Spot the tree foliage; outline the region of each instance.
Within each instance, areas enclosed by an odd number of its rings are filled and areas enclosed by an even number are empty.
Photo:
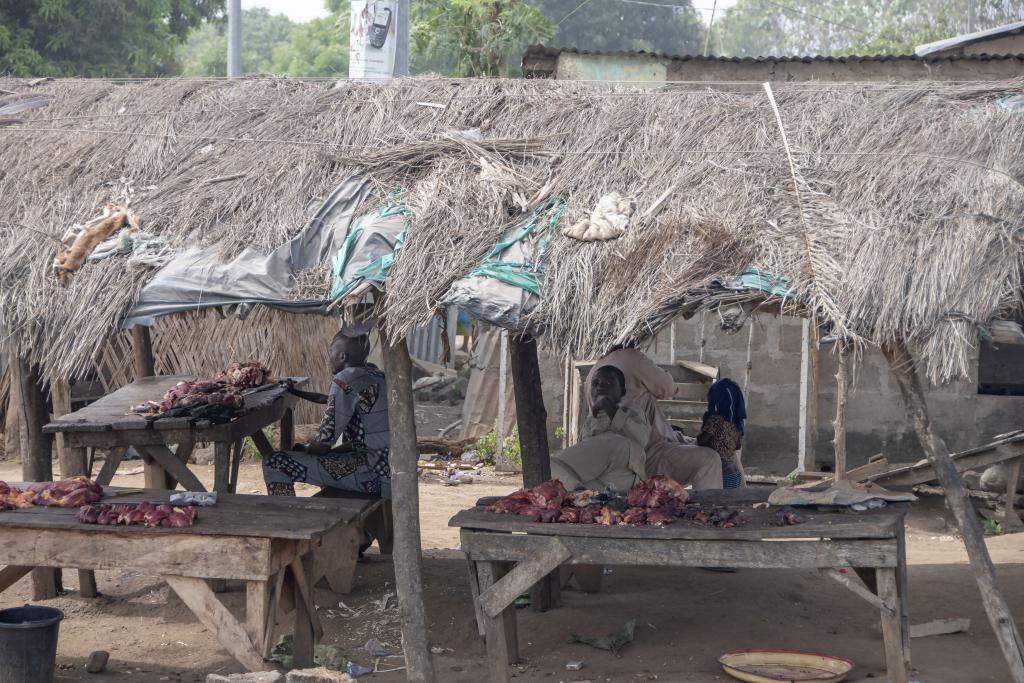
[[[222,14],[225,0],[126,0],[115,2],[108,0],[0,0],[0,72],[20,77],[43,76],[157,76],[176,72],[175,50],[193,28]]]
[[[242,10],[242,63],[243,73],[272,73],[275,51],[278,47],[288,44],[296,25],[284,15],[273,15],[265,8]],[[179,47],[178,53],[183,75],[192,77],[199,76],[226,76],[227,26],[225,21],[207,22],[191,33],[185,43]]]
[[[761,0],[740,0],[716,22],[711,46],[716,54],[735,56],[887,54],[910,54],[917,45],[950,37],[967,32],[968,0],[784,0],[770,4]],[[1024,0],[976,0],[976,29],[981,30],[1024,19]]]
[[[659,0],[649,5],[623,3],[619,0],[590,0],[582,5],[580,0],[527,0],[559,27],[553,39],[553,45],[591,51],[632,51],[641,50],[670,54],[693,54],[702,51],[705,29],[691,0]]]
[[[329,76],[346,77],[348,73],[349,59],[349,15],[346,7],[343,13],[315,19],[305,24],[298,24],[291,33],[290,41],[278,46],[274,51],[273,63],[270,69],[273,73],[298,77],[308,77]]]
[[[413,71],[437,71],[455,76],[507,76],[513,72],[513,66],[527,45],[550,40],[555,35],[556,27],[542,12],[520,0],[413,0],[412,5],[411,29],[413,46],[412,63]]]

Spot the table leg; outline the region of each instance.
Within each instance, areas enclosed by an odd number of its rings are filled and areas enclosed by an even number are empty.
[[[275,584],[275,576],[268,580],[251,580],[246,582],[246,630],[256,648],[265,659],[269,657],[273,644],[273,631],[276,620],[274,612],[276,608],[273,589]]]
[[[85,447],[65,447],[60,454],[60,474],[63,479],[88,474],[88,453]],[[85,569],[79,569],[78,574],[81,597],[93,598],[98,596],[94,571]]]
[[[479,587],[476,563],[467,557],[471,594],[479,636],[485,638],[485,632],[482,612],[479,602]]]
[[[163,577],[200,621],[219,641],[230,654],[249,671],[260,671],[265,668],[263,657],[245,629],[212,592],[203,579],[179,576],[165,576]]]
[[[236,493],[240,466],[243,455],[243,442],[240,441],[233,444],[232,449],[231,464],[228,487],[230,493]]]
[[[313,550],[314,564],[313,585],[322,577],[326,578],[328,584],[333,593],[346,594],[351,592],[357,565],[359,547],[362,536],[362,528],[360,524],[349,524],[336,529],[322,538],[320,547]]]
[[[109,486],[116,472],[126,453],[126,448],[122,447],[116,447],[108,450],[106,458],[102,467],[95,480],[99,484],[103,486]]]
[[[1024,458],[1017,458],[1006,463],[1007,478],[1006,497],[1003,525],[1004,531],[1008,531],[1012,529],[1018,529],[1024,525],[1020,517],[1014,508],[1014,504],[1016,497],[1016,492],[1020,477],[1022,461]]]
[[[912,671],[910,640],[908,576],[906,558],[906,545],[904,523],[902,519],[898,522],[896,530],[897,538],[897,563],[896,574],[897,592],[899,600],[899,610],[901,621],[901,638],[905,668],[908,672]]]
[[[29,566],[23,566],[9,565],[0,570],[0,593],[1,593],[32,571],[33,567]]]
[[[288,408],[284,412],[280,421],[279,428],[279,438],[280,450],[285,451],[292,449],[295,441],[294,422],[294,414],[292,409]]]
[[[313,600],[312,569],[313,560],[312,553],[307,553],[302,557],[297,559],[290,565],[294,581],[294,596],[296,605],[293,642],[294,648],[294,668],[302,668],[313,666],[313,660],[316,643],[322,633]]]
[[[889,683],[908,683],[909,672],[906,665],[910,654],[904,652],[902,617],[903,611],[898,589],[897,568],[876,568],[879,597],[888,609],[880,610],[886,666]]]
[[[490,675],[490,681],[497,683],[508,683],[510,679],[509,665],[516,663],[519,658],[515,604],[512,603],[494,618],[489,618],[482,613]],[[482,593],[492,586],[510,570],[509,564],[504,562],[476,562],[480,593]]]
[[[224,493],[229,493],[230,484],[231,450],[232,444],[225,442],[216,442],[214,445],[214,456],[215,474],[213,491]]]

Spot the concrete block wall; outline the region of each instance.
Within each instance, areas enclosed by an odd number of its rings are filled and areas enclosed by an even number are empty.
[[[749,417],[744,449],[744,464],[772,473],[786,474],[797,465],[801,331],[799,318],[765,315],[754,318],[751,346],[751,371],[747,396]],[[855,468],[876,453],[884,453],[891,462],[913,462],[923,457],[913,433],[907,428],[900,391],[881,352],[870,351],[857,361],[848,409],[848,465]],[[978,395],[974,380],[942,387],[930,387],[926,397],[935,426],[950,448],[956,451],[987,443],[995,435],[1024,427],[1024,397]],[[743,385],[749,327],[733,335],[722,333],[713,314],[707,314],[704,326],[705,345],[704,362],[720,367],[723,374]],[[819,412],[816,451],[817,463],[833,463],[831,420],[835,412],[835,384],[836,360],[831,347],[822,347],[819,357]],[[701,335],[701,321],[699,315],[688,321],[676,321],[676,358],[698,359]],[[669,333],[666,329],[646,351],[659,363],[669,363]]]

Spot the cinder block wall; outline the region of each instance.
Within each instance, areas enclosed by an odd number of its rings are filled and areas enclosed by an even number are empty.
[[[801,330],[799,319],[764,315],[755,318],[751,357],[752,365],[747,401],[749,418],[744,450],[744,463],[777,474],[789,473],[797,464]],[[882,452],[892,461],[912,462],[924,457],[904,420],[904,409],[897,384],[880,352],[867,352],[856,365],[856,375],[848,406],[848,460],[851,467],[863,464],[872,455]],[[977,395],[975,381],[928,389],[927,399],[936,428],[952,450],[962,450],[988,442],[996,434],[1024,428],[1024,397]],[[722,368],[722,376],[729,376],[742,385],[748,339],[748,327],[733,335],[723,334],[713,316],[708,314],[704,328],[706,341],[704,361]],[[822,347],[819,359],[819,413],[816,456],[819,463],[833,462],[831,421],[835,411],[835,382],[836,362],[831,347]],[[689,321],[676,321],[676,358],[698,359],[701,325],[699,315]],[[658,363],[669,363],[669,334],[667,330],[646,350]]]

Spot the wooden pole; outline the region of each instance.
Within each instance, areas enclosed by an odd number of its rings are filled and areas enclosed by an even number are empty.
[[[52,454],[52,437],[43,433],[42,428],[48,422],[49,412],[38,366],[29,364],[21,355],[16,344],[11,344],[10,366],[12,370],[12,381],[18,381],[20,400],[21,424],[27,439],[27,447],[22,453],[22,478],[27,482],[53,481]],[[33,600],[55,599],[62,591],[61,573],[59,569],[41,567],[32,570]]]
[[[846,456],[846,410],[849,392],[849,371],[852,346],[847,342],[841,340],[838,356],[838,366],[836,376],[837,387],[836,402],[836,416],[833,422],[834,434],[833,442],[835,457],[834,468],[836,482],[844,479],[847,471]]]
[[[422,560],[419,520],[417,463],[418,455],[412,387],[412,365],[405,339],[391,342],[383,329],[379,329],[381,347],[388,389],[388,404],[390,431],[390,463],[392,475],[392,496],[394,515],[394,547],[393,554],[396,587],[402,623],[402,638],[406,664],[407,680],[411,683],[433,683],[435,677],[427,635],[422,580]]]
[[[155,364],[152,346],[152,342],[149,328],[141,325],[137,325],[131,328],[133,355],[134,375],[136,379],[155,375]]]
[[[942,438],[933,430],[924,397],[924,393],[910,353],[901,342],[882,348],[899,385],[905,404],[908,419],[918,438],[924,451],[945,491],[946,500],[954,515],[961,533],[989,620],[1008,664],[1012,682],[1024,683],[1024,646],[1011,613],[1000,589],[977,515],[967,496],[961,477]]]
[[[808,319],[803,319],[800,388],[800,419],[798,436],[799,456],[798,471],[816,471],[816,444],[818,401],[817,391],[818,379],[818,336],[817,327]]]
[[[532,487],[551,479],[550,454],[547,435],[547,415],[543,400],[542,384],[536,340],[527,334],[510,336],[511,368],[519,434],[524,487]],[[557,607],[560,601],[559,574],[557,570],[538,583],[531,592],[531,606],[539,612]]]

